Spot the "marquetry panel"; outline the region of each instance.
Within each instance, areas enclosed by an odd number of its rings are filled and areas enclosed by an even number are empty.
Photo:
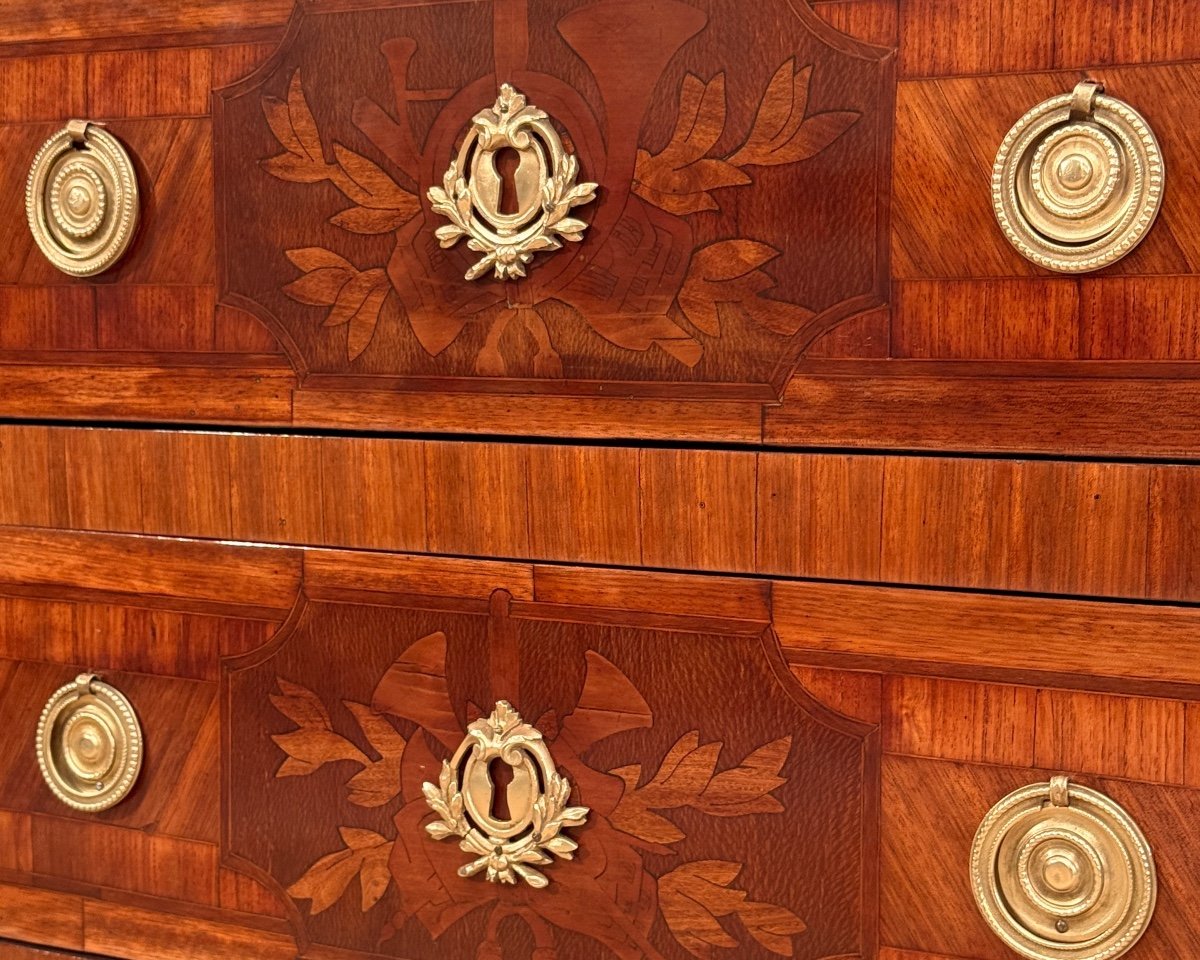
[[[838,35],[804,4],[745,5],[735,0],[673,1],[662,6],[510,3],[489,12],[454,3],[386,6],[383,10],[300,14],[281,51],[264,71],[222,92],[214,115],[222,150],[216,161],[223,301],[253,310],[277,332],[296,371],[342,390],[482,391],[523,395],[774,399],[804,347],[842,322],[885,302],[886,134],[890,121],[890,52]],[[443,187],[443,175],[471,118],[497,98],[494,75],[508,78],[566,129],[585,176],[600,184],[601,200],[579,205],[580,226],[563,252],[555,235],[523,256],[510,293],[491,276],[498,256],[517,256],[479,239],[474,252],[429,246],[444,219],[424,198]],[[820,236],[820,244],[791,244],[794,236]]]
[[[385,938],[398,953],[416,958],[463,957],[486,945],[498,954],[525,941],[524,927],[502,924],[503,905],[518,897],[538,945],[580,958],[686,958],[699,922],[749,960],[788,953],[806,960],[863,953],[874,920],[863,902],[873,891],[875,758],[873,728],[826,709],[786,673],[773,634],[760,623],[699,621],[700,608],[683,618],[519,601],[499,590],[488,601],[363,603],[324,589],[270,646],[225,664],[223,720],[237,749],[225,755],[226,862],[268,883],[291,903],[307,939],[365,953]],[[472,858],[454,842],[439,845],[422,829],[430,812],[420,787],[462,740],[466,724],[503,697],[540,725],[556,764],[573,786],[573,802],[592,808],[573,860],[544,866],[548,891],[502,888],[457,870]],[[335,633],[342,657],[315,657]],[[261,810],[275,811],[264,830]]]

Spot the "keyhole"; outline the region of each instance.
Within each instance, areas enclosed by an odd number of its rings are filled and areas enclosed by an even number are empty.
[[[516,184],[516,172],[519,166],[521,157],[518,151],[510,147],[503,147],[495,153],[493,159],[496,171],[500,181],[499,212],[504,215],[511,215],[519,212],[519,199]]]
[[[489,775],[493,784],[492,807],[492,817],[503,822],[512,818],[508,802],[507,791],[514,778],[512,767],[500,758],[494,758],[489,765]]]

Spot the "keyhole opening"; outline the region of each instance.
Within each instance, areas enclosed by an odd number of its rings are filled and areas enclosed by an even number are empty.
[[[511,766],[499,758],[494,758],[489,765],[489,776],[493,784],[492,805],[492,815],[496,820],[507,821],[511,819],[511,813],[508,802],[507,791],[514,778],[513,770]]]
[[[494,153],[493,160],[497,174],[500,180],[499,212],[503,215],[511,215],[519,212],[519,200],[516,183],[516,172],[519,166],[521,158],[520,154],[516,149],[509,147],[503,147]]]

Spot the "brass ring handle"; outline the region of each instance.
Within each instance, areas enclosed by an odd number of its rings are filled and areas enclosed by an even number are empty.
[[[44,143],[31,165],[26,187],[26,212],[30,230],[40,250],[59,271],[81,277],[96,275],[113,266],[126,252],[135,234],[139,216],[139,191],[134,165],[121,142],[97,125],[75,119]]]
[[[71,808],[84,812],[97,812],[113,807],[130,793],[140,773],[143,756],[143,741],[141,727],[132,706],[122,693],[90,674],[81,674],[73,682],[60,687],[48,700],[38,723],[36,739],[37,760],[46,783],[57,798]]]
[[[1082,273],[1102,268],[1129,254],[1146,236],[1159,213],[1167,175],[1159,144],[1145,119],[1126,103],[1104,95],[1104,87],[1096,81],[1084,80],[1071,92],[1036,105],[1012,127],[999,149],[993,170],[992,189],[994,212],[1008,240],[1026,259],[1060,273]]]
[[[1151,849],[1137,825],[1117,803],[1100,793],[1071,783],[1061,775],[1048,782],[1021,788],[995,804],[976,833],[971,855],[972,886],[976,902],[985,920],[1008,947],[1031,960],[1113,960],[1129,951],[1149,926],[1156,900],[1157,880]]]

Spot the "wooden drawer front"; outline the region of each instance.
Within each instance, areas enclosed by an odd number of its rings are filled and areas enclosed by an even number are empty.
[[[18,10],[0,23],[0,82],[9,92],[0,122],[11,156],[0,212],[7,229],[0,276],[0,415],[748,441],[787,445],[1178,455],[1195,451],[1200,331],[1190,306],[1200,284],[1200,238],[1193,221],[1199,132],[1188,121],[1200,39],[1192,19],[1152,0],[1096,11],[1079,0],[923,2],[674,0],[650,10],[627,0],[513,0],[488,8],[417,1],[294,6],[290,0],[171,2],[118,19],[71,0],[54,20]],[[1137,252],[1097,275],[1061,278],[1027,263],[1007,243],[990,207],[991,164],[1006,130],[1035,102],[1067,91],[1086,73],[1144,113],[1160,139],[1169,176],[1160,222]],[[499,82],[512,82],[560,124],[599,198],[572,211],[590,225],[580,243],[537,254],[520,282],[463,278],[477,256],[438,248],[431,200],[472,116],[494,103]],[[24,159],[70,117],[87,114],[108,126],[134,152],[147,201],[141,235],[125,261],[98,281],[67,280],[42,259],[23,223]]]
[[[11,732],[0,752],[0,936],[131,960],[257,956],[360,957],[564,956],[689,957],[695,929],[748,957],[843,957],[1003,959],[973,904],[965,871],[971,839],[986,810],[1014,788],[1064,774],[1119,801],[1145,830],[1160,870],[1159,907],[1149,932],[1131,955],[1139,960],[1191,955],[1199,945],[1192,915],[1200,882],[1189,827],[1200,801],[1200,767],[1193,744],[1200,687],[1186,662],[1163,674],[1189,628],[1181,607],[1176,632],[1136,640],[1144,626],[1133,605],[1025,599],[499,562],[71,533],[41,533],[18,540],[25,563],[0,584],[0,719]],[[563,832],[580,845],[573,858],[538,866],[550,883],[542,890],[456,875],[472,856],[424,831],[437,818],[422,796],[475,721],[505,697],[540,731],[588,821]],[[30,747],[41,703],[81,669],[96,669],[130,697],[146,731],[146,769],[128,801],[92,817],[61,808],[42,783]],[[1100,691],[1135,684],[1116,675],[1014,666],[1005,653],[1054,621],[1061,657],[1103,635],[1154,654],[1160,676],[1136,682],[1150,697]],[[951,645],[960,632],[977,647],[970,657]]]
[[[414,958],[508,957],[532,939],[537,957],[685,958],[703,943],[719,942],[745,958],[859,956],[870,951],[875,832],[869,792],[876,775],[870,727],[839,716],[811,700],[778,659],[777,641],[765,625],[718,626],[519,602],[503,589],[484,600],[372,606],[326,600],[305,604],[269,648],[225,665],[227,850],[232,863],[278,885],[295,904],[304,940],[366,952],[385,942],[387,951]],[[425,793],[435,790],[442,764],[462,744],[466,724],[507,699],[543,732],[557,766],[573,785],[571,803],[590,807],[586,826],[565,832],[580,844],[572,860],[541,866],[550,886],[504,885],[457,873],[480,855],[454,838],[435,844],[423,828],[432,820]]]

